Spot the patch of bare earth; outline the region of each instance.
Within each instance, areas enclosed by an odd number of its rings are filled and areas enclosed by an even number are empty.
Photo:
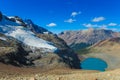
[[[9,65],[7,65],[0,63],[0,80],[120,80],[120,69],[118,69],[110,71],[103,72],[93,71],[84,70],[70,69],[55,69],[47,70],[45,71],[38,68],[21,68]]]

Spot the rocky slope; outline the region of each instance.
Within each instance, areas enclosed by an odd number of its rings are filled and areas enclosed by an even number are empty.
[[[120,37],[120,33],[112,31],[112,30],[98,29],[89,29],[87,30],[73,31],[69,31],[61,32],[58,36],[64,40],[69,46],[75,50],[81,49],[89,46],[93,44],[102,40],[103,40],[116,37]]]
[[[113,38],[104,40],[99,42],[88,48],[81,50],[80,50],[77,52],[85,58],[83,59],[90,57],[100,58],[101,59],[107,62],[108,66],[107,70],[108,69],[115,69],[120,68],[120,51],[119,53],[120,47],[120,38],[119,37],[117,38]]]
[[[9,17],[4,15],[3,16],[1,12],[0,14],[0,50],[1,50],[0,55],[0,61],[5,63],[8,64],[8,63],[11,64],[19,66],[27,66],[31,67],[32,66],[39,67],[42,69],[60,68],[62,67],[73,68],[79,68],[79,62],[80,62],[77,56],[66,44],[63,40],[57,37],[58,36],[45,29],[35,24],[30,20],[22,20],[20,17],[16,16]]]

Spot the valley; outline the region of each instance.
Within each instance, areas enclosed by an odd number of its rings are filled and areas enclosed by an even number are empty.
[[[120,68],[120,59],[119,55],[120,57],[120,51],[119,53],[120,47],[120,34],[119,32],[115,32],[110,30],[98,29],[87,29],[89,30],[73,31],[67,31],[62,34],[61,32],[58,36],[66,41],[66,42],[79,56],[81,61],[82,61],[88,58],[98,58],[103,60],[108,64],[108,68],[105,69],[107,70],[116,69]],[[72,47],[71,45],[72,44],[75,44]],[[89,45],[85,45],[87,44],[91,44]],[[74,41],[72,42],[71,42],[71,40]],[[77,39],[75,38],[76,36],[77,38]],[[70,42],[72,43],[70,44],[70,43]],[[85,44],[83,44],[84,42]],[[84,38],[81,38],[82,37]]]

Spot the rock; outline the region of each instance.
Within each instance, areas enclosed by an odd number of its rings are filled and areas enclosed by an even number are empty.
[[[33,77],[32,77],[28,80],[37,80]]]
[[[27,28],[31,30],[31,31],[35,33],[39,33],[43,34],[47,32],[47,33],[52,34],[51,32],[44,28],[33,23],[32,20],[28,19],[26,19],[25,22],[27,26]]]
[[[37,36],[43,39],[51,42],[55,44],[55,47],[57,47],[59,51],[56,52],[61,59],[62,57],[63,62],[64,62],[70,66],[71,68],[75,68],[79,69],[80,67],[80,61],[77,55],[78,54],[75,54],[73,50],[63,41],[65,40],[63,40],[56,35],[50,34],[37,34]]]
[[[26,27],[27,26],[23,20],[18,16],[15,16],[8,19],[11,21],[16,22],[22,26]]]
[[[80,68],[79,65],[80,62],[76,54],[71,50],[70,49],[63,40],[59,39],[57,36],[53,35],[43,34],[42,35],[44,35],[44,38],[42,38],[43,36],[40,38],[53,42],[55,45],[55,46],[60,50],[54,53],[44,52],[43,52],[39,49],[35,48],[37,49],[34,48],[34,52],[31,48],[31,47],[26,45],[15,39],[11,37],[9,39],[9,37],[2,34],[0,34],[0,37],[4,37],[6,38],[5,42],[4,40],[0,40],[0,61],[7,64],[11,64],[17,66],[29,66],[40,67],[42,69],[60,68]]]
[[[1,40],[0,38],[0,62],[6,63],[7,64],[11,64],[17,66],[26,65],[28,64],[26,64],[28,60],[25,58],[25,57],[27,53],[22,47],[21,42],[20,42],[15,39],[11,37],[6,36],[0,33],[0,37],[3,37],[7,39],[5,40]]]
[[[39,59],[34,60],[33,62],[36,67],[40,67],[42,69],[46,69],[47,70],[48,69],[59,68],[63,68],[67,67],[65,68],[69,67],[69,64],[65,64],[62,58],[57,55],[54,53],[46,53],[48,54]]]

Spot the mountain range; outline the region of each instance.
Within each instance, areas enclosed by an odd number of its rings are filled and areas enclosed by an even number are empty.
[[[15,66],[26,67],[39,67],[42,69],[61,68],[75,68],[80,69],[80,61],[85,59],[88,57],[95,57],[100,58],[104,60],[108,63],[109,66],[108,69],[112,69],[119,68],[119,62],[120,61],[118,56],[119,54],[120,33],[111,30],[101,29],[93,29],[74,31],[66,31],[62,32],[59,34],[58,35],[54,34],[46,29],[33,23],[32,20],[28,19],[23,20],[23,19],[17,16],[9,16],[3,15],[0,11],[0,62],[7,64],[10,64]],[[118,66],[116,67],[115,67],[117,64]],[[115,54],[116,52],[117,56]],[[113,62],[114,63],[114,67],[113,64]]]
[[[64,40],[70,47],[76,51],[77,50],[85,48],[94,44],[100,41],[107,39],[118,37],[120,37],[120,33],[119,32],[111,31],[113,30],[99,29],[95,29],[91,28],[86,30],[72,31],[66,31],[62,32],[59,34],[57,35]]]

